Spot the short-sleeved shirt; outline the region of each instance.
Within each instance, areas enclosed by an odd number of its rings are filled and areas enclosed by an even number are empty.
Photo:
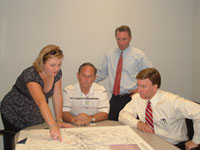
[[[89,115],[93,115],[99,112],[104,112],[108,113],[109,111],[109,101],[107,93],[104,87],[103,86],[96,83],[93,83],[88,94],[86,96],[83,92],[82,94],[79,83],[71,85],[70,85],[64,88],[63,95],[63,111],[65,112],[69,112],[73,115],[77,115],[81,113],[85,113]]]
[[[20,129],[37,124],[43,123],[45,121],[44,120],[40,112],[39,108],[32,97],[27,87],[27,83],[30,82],[37,82],[42,88],[43,89],[44,88],[44,84],[42,79],[39,74],[34,68],[33,66],[26,68],[20,75],[17,79],[15,83],[10,92],[7,93],[3,99],[1,103],[1,112],[6,119],[12,124]],[[53,95],[55,82],[56,83],[62,76],[62,71],[60,70],[57,74],[54,79],[54,82],[51,90],[47,93],[43,92],[45,96],[47,102],[48,104],[48,98]]]

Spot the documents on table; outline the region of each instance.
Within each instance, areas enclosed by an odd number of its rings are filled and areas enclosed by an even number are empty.
[[[21,131],[19,136],[18,141],[25,140],[23,139],[27,138],[25,144],[16,144],[16,150],[153,150],[153,148],[149,145],[138,135],[129,127],[127,126],[106,126],[102,127],[92,127],[70,128],[65,128],[61,129],[62,138],[62,142],[60,142],[56,140],[52,140],[49,134],[49,130],[45,129],[41,129],[25,130]]]

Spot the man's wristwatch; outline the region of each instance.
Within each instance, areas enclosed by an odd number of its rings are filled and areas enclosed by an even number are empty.
[[[92,116],[92,122],[94,123],[96,120],[94,116]]]
[[[63,119],[56,119],[56,122],[63,122]]]

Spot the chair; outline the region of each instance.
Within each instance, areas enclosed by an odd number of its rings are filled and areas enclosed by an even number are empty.
[[[13,136],[17,133],[16,132],[3,129],[1,130],[0,131],[0,135],[4,135],[2,136],[6,135],[10,135]],[[4,146],[4,150],[7,150],[5,148],[5,144]]]
[[[187,134],[190,140],[192,140],[194,134],[193,121],[193,120],[187,118],[185,119],[188,133]],[[194,150],[200,150],[200,144],[197,149],[196,147]],[[196,102],[194,103],[200,104],[200,103]]]
[[[191,119],[185,118],[187,119],[185,119],[188,133],[187,134],[190,140],[192,139],[194,133],[193,122]]]
[[[193,121],[190,119],[186,119],[188,118],[185,119],[188,133],[187,134],[189,138],[189,140],[192,140],[194,134]],[[198,147],[193,149],[194,150],[200,150],[200,144]]]
[[[13,131],[10,131],[3,129],[1,130],[0,131],[0,135],[11,134],[11,135],[15,135],[17,133]]]

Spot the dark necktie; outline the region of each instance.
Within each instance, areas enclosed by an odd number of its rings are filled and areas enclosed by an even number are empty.
[[[148,100],[148,103],[146,108],[145,117],[145,123],[148,124],[154,131],[153,117],[152,109],[150,100]]]
[[[123,57],[123,51],[122,51],[119,59],[116,72],[114,85],[113,89],[113,93],[116,97],[120,92],[120,84],[122,71]]]

